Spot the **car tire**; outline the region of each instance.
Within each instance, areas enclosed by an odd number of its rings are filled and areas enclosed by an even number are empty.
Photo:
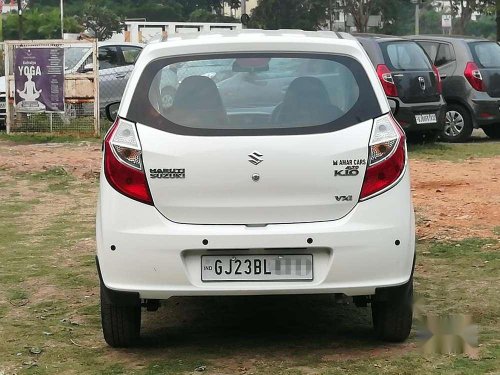
[[[500,124],[494,124],[490,125],[482,127],[483,130],[487,136],[493,139],[500,139]]]
[[[386,289],[385,299],[380,300],[375,299],[371,304],[373,325],[377,338],[384,341],[393,342],[404,342],[408,337],[411,330],[413,314],[413,276],[407,283],[401,286]]]
[[[109,298],[106,287],[101,283],[100,297],[101,309],[101,320],[104,338],[107,344],[116,348],[133,346],[138,341],[140,336],[141,314],[141,305],[139,299],[137,304],[130,304],[124,305],[114,302]]]
[[[441,134],[441,138],[443,141],[455,143],[468,141],[473,131],[473,125],[471,116],[468,110],[461,105],[455,104],[448,104],[445,117],[445,124]]]

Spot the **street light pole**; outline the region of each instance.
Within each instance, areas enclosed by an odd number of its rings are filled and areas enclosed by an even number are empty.
[[[61,31],[61,39],[64,39],[64,17],[63,4],[63,0],[60,0],[60,13]]]
[[[421,0],[411,0],[411,3],[415,4],[415,34],[418,35],[419,35],[419,24],[420,10],[419,6],[421,2]]]
[[[22,6],[22,0],[17,0],[18,8],[18,39],[21,40],[23,39],[23,26],[22,11],[23,13]]]
[[[419,35],[419,24],[420,10],[418,2],[415,6],[415,34],[418,35]]]

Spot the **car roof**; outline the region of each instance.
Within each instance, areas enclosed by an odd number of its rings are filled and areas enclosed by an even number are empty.
[[[98,43],[98,47],[111,46],[130,46],[144,48],[145,44],[130,42],[105,41],[99,41]],[[77,41],[73,44],[72,45],[71,40],[68,44],[68,46],[73,47],[89,47],[93,45],[91,42],[86,43],[86,42]]]
[[[413,39],[430,40],[436,40],[448,42],[452,43],[458,41],[470,42],[485,41],[491,41],[485,38],[472,36],[454,35],[449,35],[429,34],[423,35],[410,35],[406,37]]]
[[[163,39],[150,42],[150,44],[185,40],[197,40],[212,39],[215,37],[226,38],[263,39],[270,36],[275,37],[281,37],[286,38],[292,36],[296,37],[313,38],[345,39],[354,40],[353,36],[345,32],[323,31],[305,31],[297,29],[261,30],[263,29],[244,29],[242,30],[214,30],[207,32],[180,33]]]
[[[352,35],[357,38],[361,38],[373,40],[382,42],[391,41],[398,41],[409,40],[405,38],[398,36],[382,34],[368,33],[353,33]]]

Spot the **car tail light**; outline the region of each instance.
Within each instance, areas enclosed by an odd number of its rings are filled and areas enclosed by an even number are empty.
[[[406,163],[406,141],[404,133],[399,125],[390,113],[374,120],[374,123],[369,145],[369,158],[364,180],[360,196],[360,200],[365,200],[383,192],[397,182],[402,175],[404,171]]]
[[[478,91],[486,91],[484,85],[484,81],[483,81],[481,73],[476,63],[472,62],[468,62],[465,69],[464,74],[465,77],[474,89]]]
[[[114,189],[126,196],[146,204],[153,205],[153,201],[149,189],[143,167],[142,160],[142,151],[136,129],[135,124],[123,119],[117,118],[107,135],[104,142],[104,168],[106,179]]]
[[[433,65],[433,71],[436,78],[437,88],[437,89],[440,95],[442,92],[442,82],[441,77],[439,71],[436,66]]]
[[[382,84],[386,96],[394,97],[398,97],[397,89],[391,72],[386,65],[381,64],[377,66],[377,73],[380,80]]]

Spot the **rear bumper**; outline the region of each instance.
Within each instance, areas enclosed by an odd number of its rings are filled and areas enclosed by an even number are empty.
[[[500,124],[500,98],[490,98],[488,99],[473,99],[471,107],[474,121],[475,127],[480,127],[484,125],[489,125],[497,123]]]
[[[107,182],[103,175],[97,213],[97,254],[103,283],[107,288],[118,291],[137,292],[141,298],[156,299],[166,299],[173,296],[343,293],[347,295],[373,295],[378,288],[404,284],[411,276],[415,248],[415,226],[409,186],[409,175],[408,170],[400,182],[390,190],[376,197],[358,204],[349,214],[340,220],[328,222],[271,225],[264,227],[247,227],[243,225],[190,225],[173,223],[165,218],[153,207],[136,202],[117,193]],[[235,251],[251,254],[261,254],[277,252],[313,254],[314,281],[235,282],[215,282],[205,283],[201,281],[201,254],[234,254]],[[313,244],[307,244],[307,238],[313,238]],[[204,239],[208,240],[208,246],[201,244]]]
[[[395,117],[406,132],[416,132],[439,131],[443,130],[446,111],[446,104],[442,98],[439,102],[423,103],[403,103],[400,99],[396,99],[398,102],[398,108]],[[415,115],[419,114],[436,114],[437,122],[428,124],[417,124]]]

